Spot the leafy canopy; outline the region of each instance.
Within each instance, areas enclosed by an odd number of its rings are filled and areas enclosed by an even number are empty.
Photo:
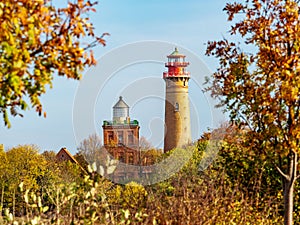
[[[239,45],[226,39],[219,41],[212,41],[208,43],[207,54],[215,56],[219,59],[219,67],[213,76],[212,86],[208,88],[214,97],[220,99],[220,105],[225,107],[230,114],[231,120],[241,125],[246,125],[252,132],[254,142],[258,140],[262,148],[269,147],[273,148],[275,152],[283,156],[287,156],[290,150],[299,151],[300,125],[300,78],[299,74],[300,66],[300,45],[299,38],[300,32],[299,9],[298,3],[292,0],[282,1],[273,0],[271,1],[253,0],[240,3],[227,4],[224,10],[227,12],[229,21],[235,20],[237,14],[244,14],[243,19],[235,23],[230,30],[231,35],[240,35],[244,41],[243,46],[251,46],[254,53],[246,53],[242,51]]]
[[[300,9],[298,1],[294,0],[287,0],[283,1],[277,0],[247,0],[227,4],[224,10],[228,13],[228,21],[235,21],[230,30],[230,35],[242,37],[243,45],[252,47],[252,54],[241,51],[240,45],[225,39],[208,43],[207,54],[216,56],[219,60],[219,67],[213,75],[212,85],[208,88],[214,97],[220,99],[220,106],[224,106],[229,113],[232,121],[241,126],[246,126],[248,131],[248,145],[271,160],[282,177],[284,194],[284,220],[286,225],[293,224],[293,197],[295,182],[299,177],[298,156],[300,152],[300,53],[300,19],[299,15]]]
[[[77,79],[81,79],[81,73],[85,67],[95,64],[92,51],[85,51],[99,43],[105,46],[105,41],[103,38],[107,33],[102,34],[100,37],[95,36],[93,24],[89,21],[88,12],[95,11],[94,6],[97,2],[78,0],[71,2],[64,8],[57,8],[51,4],[50,0],[5,0],[0,2],[0,101],[0,113],[3,114],[5,125],[10,127],[10,123],[8,118],[9,113],[14,116],[21,115],[19,111],[31,107],[33,108],[41,115],[43,111],[40,96],[46,92],[47,85],[52,87],[53,74],[57,74],[68,78]],[[90,44],[84,44],[83,39]]]

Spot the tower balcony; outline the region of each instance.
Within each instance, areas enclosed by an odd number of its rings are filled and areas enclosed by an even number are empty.
[[[189,62],[168,62],[164,64],[166,65],[164,66],[169,67],[187,67],[189,64]]]
[[[130,121],[129,122],[125,120],[124,121],[123,123],[119,123],[118,121],[109,121],[105,120],[104,122],[103,120],[103,126],[118,126],[131,125],[138,126],[139,124],[140,123],[136,120]]]
[[[172,72],[164,72],[163,74],[163,78],[167,78],[171,77],[169,78],[176,77],[183,77],[190,78],[190,72],[182,72],[178,73]]]

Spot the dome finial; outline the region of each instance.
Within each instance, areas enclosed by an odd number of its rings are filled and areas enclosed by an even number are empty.
[[[179,56],[180,55],[177,47],[175,47],[175,49],[171,54],[171,56]]]

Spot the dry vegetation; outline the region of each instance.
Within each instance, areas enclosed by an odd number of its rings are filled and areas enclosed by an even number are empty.
[[[205,135],[195,144],[193,158],[176,174],[164,181],[150,186],[143,186],[134,182],[123,185],[114,184],[98,175],[90,168],[88,174],[82,174],[77,166],[69,163],[56,163],[54,159],[54,153],[48,152],[39,154],[34,146],[19,146],[1,154],[1,179],[2,183],[1,206],[2,213],[1,224],[54,224],[265,224],[283,224],[283,213],[282,196],[280,176],[268,161],[255,156],[250,150],[243,146],[241,136],[229,133],[222,143],[218,158],[210,167],[203,171],[199,171],[199,164],[204,154],[208,142],[209,135]],[[299,196],[296,196],[295,209],[295,216],[298,212],[299,202]],[[15,171],[14,177],[9,174]],[[183,150],[180,154],[185,154]]]

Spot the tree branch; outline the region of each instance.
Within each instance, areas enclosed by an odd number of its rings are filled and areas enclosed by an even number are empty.
[[[293,158],[292,172],[291,181],[294,182],[297,178],[297,166],[298,156],[296,152],[297,151],[292,150]]]
[[[285,174],[279,167],[275,165],[275,167],[277,170],[281,175],[283,177],[287,180],[289,179],[288,175]],[[272,161],[272,163],[273,163],[273,162]]]

